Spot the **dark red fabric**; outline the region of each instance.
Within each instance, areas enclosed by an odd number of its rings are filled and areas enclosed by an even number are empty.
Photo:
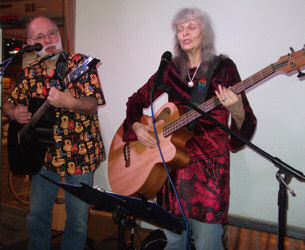
[[[229,150],[236,151],[244,145],[235,138],[231,137],[224,131],[213,124],[209,121],[201,117],[194,129],[194,135],[192,139],[188,141],[186,146],[191,158],[187,167],[172,172],[171,175],[179,196],[184,212],[188,218],[193,218],[206,223],[225,223],[227,219],[227,214],[229,203],[229,171],[230,155]],[[143,109],[149,107],[150,103],[150,93],[154,77],[154,74],[148,81],[148,82],[129,98],[127,104],[126,118],[123,125],[124,129],[123,141],[135,140],[136,136],[132,130],[131,126],[135,121],[139,121],[142,115]],[[228,87],[240,82],[240,77],[233,61],[228,58],[221,61],[216,69],[209,88],[207,100],[215,95],[215,90],[219,84]],[[163,82],[186,99],[189,99],[192,89],[187,86],[187,80],[183,81],[180,79],[180,75],[172,60],[165,72],[163,78]],[[231,128],[247,139],[251,138],[254,132],[256,124],[256,119],[244,93],[242,93],[242,98],[246,114],[246,118],[240,131],[236,128],[233,120],[231,120]],[[158,195],[158,202],[165,209],[171,211],[175,214],[181,214],[177,201],[171,188],[167,180]],[[208,113],[213,117],[223,124],[227,125],[229,120],[229,112],[221,105]],[[169,101],[174,103],[180,109],[185,110],[186,106],[178,100],[169,96]],[[154,100],[164,92],[158,89],[153,94]]]

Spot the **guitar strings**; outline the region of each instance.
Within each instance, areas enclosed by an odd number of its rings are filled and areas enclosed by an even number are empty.
[[[281,57],[279,61],[281,61],[266,67],[252,76],[238,83],[232,87],[233,91],[234,91],[238,94],[247,89],[256,83],[275,73],[275,69],[278,69],[287,65],[289,61],[290,66],[295,68],[302,66],[302,64],[297,66],[295,61],[303,57],[304,57],[304,50],[299,50],[301,51],[295,52],[285,57]],[[164,137],[166,137],[177,130],[186,125],[200,116],[200,114],[194,110],[191,110],[183,115],[178,119],[167,125],[163,127],[163,131]],[[213,97],[206,102],[197,107],[206,112],[221,104],[217,97]],[[290,61],[293,57],[294,61]]]
[[[232,87],[233,91],[238,94],[245,90],[274,73],[276,68],[277,69],[287,65],[291,58],[298,59],[301,57],[304,57],[304,51],[298,51],[293,55],[288,55],[287,58],[282,59],[281,62],[276,63],[269,66],[256,73],[250,77],[245,79],[244,81],[241,81]],[[194,110],[191,110],[181,116],[176,120],[169,124],[163,127],[163,133],[164,137],[168,136],[182,127],[186,125],[190,122],[201,116],[199,113]],[[197,107],[205,112],[211,111],[215,107],[221,104],[217,97],[213,97],[206,102]],[[295,62],[290,62],[290,66],[296,68]]]
[[[279,63],[269,66],[256,73],[250,77],[245,79],[246,80],[241,81],[232,87],[232,89],[236,94],[240,94],[241,92],[245,90],[269,76],[275,73],[275,69],[283,67],[283,65],[287,65],[289,60],[283,59],[283,61]],[[157,134],[163,133],[163,137],[165,138],[186,125],[190,122],[201,116],[199,113],[194,110],[191,110],[181,116],[176,120],[162,127],[157,128]],[[210,99],[197,107],[206,112],[210,111],[215,107],[221,104],[218,98],[215,96]],[[134,142],[134,150],[145,150],[146,146],[139,141]],[[293,58],[303,57],[304,52],[299,56],[297,55]],[[296,65],[290,65],[294,67]]]
[[[232,87],[233,91],[234,91],[238,94],[247,89],[256,83],[264,79],[275,72],[271,65],[269,66],[264,69],[243,81],[241,81]],[[201,116],[199,113],[194,110],[191,110],[181,116],[176,120],[169,124],[163,127],[163,131],[164,137],[166,137],[176,131],[190,122]],[[221,104],[221,103],[218,98],[214,96],[214,97],[210,99],[206,102],[198,106],[198,108],[206,112]]]

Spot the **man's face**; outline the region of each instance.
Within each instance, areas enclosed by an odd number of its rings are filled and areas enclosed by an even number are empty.
[[[36,53],[40,56],[43,56],[49,53],[53,52],[58,49],[62,49],[62,44],[60,35],[58,31],[51,21],[49,19],[42,17],[38,17],[31,22],[29,28],[29,34],[28,41],[27,39],[28,44],[32,45],[36,43],[41,43],[43,47],[43,49]]]

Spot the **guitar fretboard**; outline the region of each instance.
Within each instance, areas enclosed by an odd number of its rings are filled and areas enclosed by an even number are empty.
[[[266,78],[274,73],[276,68],[287,64],[288,61],[285,61],[277,65],[271,65],[267,67],[248,78],[232,86],[232,90],[237,94],[239,94],[249,88],[253,86],[262,80]],[[163,127],[163,134],[165,138],[196,119],[202,115],[194,110],[190,110],[178,118],[178,119]],[[216,96],[209,99],[209,100],[198,106],[198,108],[205,112],[209,112],[210,111],[221,104],[217,96]]]
[[[36,125],[36,124],[40,119],[46,111],[50,105],[49,101],[47,100],[46,100],[33,115],[29,123],[25,125],[19,130],[18,134],[18,138],[22,138],[28,129]],[[64,87],[65,85],[66,87],[70,80],[70,73],[64,78],[63,83],[64,81]]]

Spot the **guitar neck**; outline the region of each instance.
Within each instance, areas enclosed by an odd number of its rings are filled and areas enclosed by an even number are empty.
[[[46,111],[50,105],[49,101],[47,100],[46,100],[33,115],[29,123],[22,127],[18,133],[19,138],[23,138],[22,137],[29,127],[34,127],[36,124],[40,119]],[[64,78],[63,82],[64,82],[63,86],[66,87],[69,82],[70,78],[69,74]]]
[[[85,73],[91,68],[95,67],[96,65],[100,60],[97,59],[90,56],[75,68],[68,74],[67,74],[63,80],[63,86],[62,88],[58,88],[63,90],[68,86],[69,82],[74,82],[77,78],[81,76]],[[35,113],[32,117],[29,123],[22,127],[22,128],[18,133],[19,142],[21,137],[22,138],[25,132],[30,128],[36,125],[36,124],[43,115],[50,105],[49,101],[47,100],[46,100]]]
[[[258,72],[250,77],[245,79],[245,80],[238,83],[233,86],[232,89],[236,94],[239,94],[249,88],[253,86],[262,80],[273,74],[275,72],[274,67],[275,66],[271,65]],[[191,110],[181,116],[176,120],[169,124],[163,127],[163,134],[165,138],[193,121],[201,116],[202,115],[194,110]],[[214,96],[207,101],[198,106],[198,108],[205,112],[209,112],[210,111],[221,104],[217,96]]]
[[[22,138],[26,132],[27,132],[28,128],[34,127],[36,124],[40,119],[43,115],[50,105],[49,101],[47,100],[46,100],[33,115],[29,123],[25,125],[19,130],[18,134],[18,138]]]

